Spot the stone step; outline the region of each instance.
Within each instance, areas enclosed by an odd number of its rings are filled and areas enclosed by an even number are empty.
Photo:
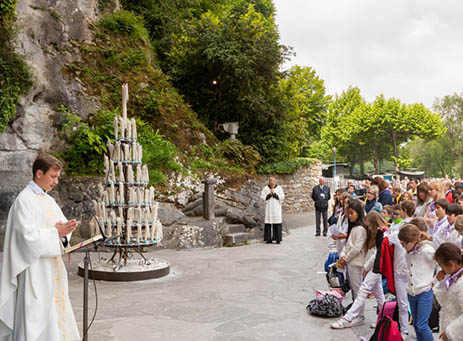
[[[246,233],[242,232],[237,232],[239,233],[230,233],[225,235],[224,240],[224,244],[229,245],[235,245],[247,242],[249,237],[250,236]]]
[[[228,224],[223,228],[222,233],[223,235],[235,233],[246,232],[246,226],[243,224]]]

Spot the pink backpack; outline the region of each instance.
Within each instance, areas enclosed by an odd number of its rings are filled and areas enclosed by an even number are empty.
[[[374,333],[370,339],[370,341],[404,341],[401,335],[398,327],[398,323],[391,318],[391,317],[386,315],[382,317],[377,324],[376,328]]]
[[[379,322],[383,316],[388,316],[392,318],[393,320],[398,321],[398,307],[397,302],[393,301],[389,302],[385,302],[382,307],[378,315],[377,320],[377,324],[379,324]]]

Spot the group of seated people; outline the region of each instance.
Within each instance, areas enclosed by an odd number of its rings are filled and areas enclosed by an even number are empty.
[[[348,328],[365,323],[363,316],[366,298],[373,292],[377,302],[378,311],[384,303],[383,278],[387,280],[388,290],[395,294],[399,311],[399,325],[403,340],[407,339],[409,332],[409,306],[411,311],[413,325],[418,340],[429,341],[434,340],[431,330],[428,325],[434,298],[440,305],[440,339],[454,341],[463,339],[463,280],[459,280],[463,272],[462,244],[463,224],[463,199],[455,188],[463,187],[461,183],[454,184],[445,180],[438,180],[407,183],[398,182],[392,185],[380,177],[376,177],[365,186],[363,195],[350,184],[345,188],[336,190],[331,232],[339,255],[338,267],[346,268],[353,299],[353,303],[345,315],[330,326],[334,329]]]

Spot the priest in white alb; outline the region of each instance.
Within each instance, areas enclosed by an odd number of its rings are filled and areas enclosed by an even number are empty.
[[[71,233],[76,229],[78,223],[75,219],[68,221],[53,198],[46,193],[58,184],[58,179],[63,168],[60,161],[48,154],[40,154],[33,163],[33,179],[17,197],[10,209],[5,232],[4,249],[0,279],[0,341],[66,341],[81,340],[68,294],[67,274],[62,257],[63,248],[67,243]]]
[[[284,198],[284,193],[282,188],[277,183],[275,178],[271,177],[267,186],[264,187],[261,192],[261,199],[265,201],[265,214],[264,237],[264,241],[268,244],[272,243],[272,240],[275,240],[278,245],[282,240],[282,205]],[[272,229],[273,231],[273,237],[272,234]]]

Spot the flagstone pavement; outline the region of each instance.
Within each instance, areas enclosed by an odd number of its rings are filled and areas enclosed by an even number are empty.
[[[375,299],[369,299],[365,311],[365,325],[351,329],[331,330],[329,325],[336,320],[310,316],[305,309],[309,301],[314,298],[316,289],[327,290],[328,286],[324,275],[319,273],[323,268],[331,240],[326,237],[314,237],[314,213],[310,212],[299,214],[286,214],[284,218],[290,232],[280,245],[257,243],[237,247],[185,250],[158,250],[148,255],[171,262],[171,274],[163,278],[136,282],[110,282],[96,281],[98,297],[98,308],[95,320],[89,331],[89,340],[237,340],[344,340],[359,340],[360,335],[369,338],[374,331],[368,327],[375,319]],[[69,275],[70,295],[80,330],[82,323],[82,278],[76,275],[77,265],[82,258],[83,254],[73,254],[70,261],[66,260]],[[91,282],[89,314],[91,320],[95,305],[95,295]],[[344,300],[347,305],[351,299],[350,292]],[[92,260],[96,260],[99,254],[92,254]]]

